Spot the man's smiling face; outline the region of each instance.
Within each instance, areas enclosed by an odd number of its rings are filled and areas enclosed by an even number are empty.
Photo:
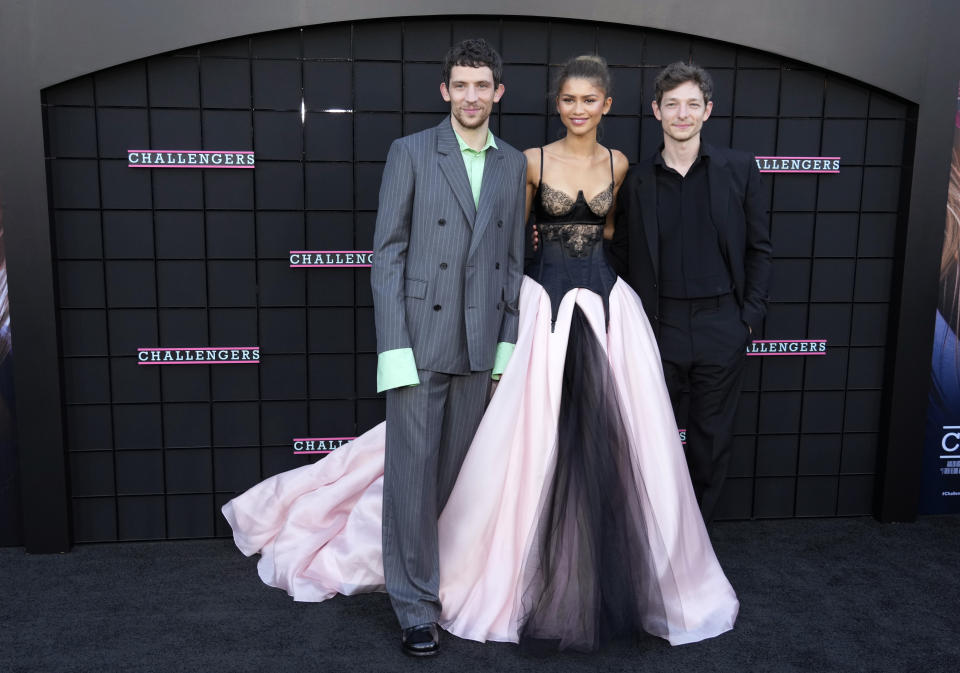
[[[503,83],[495,87],[492,69],[486,67],[452,66],[449,85],[441,82],[441,94],[444,100],[451,104],[451,113],[455,121],[464,129],[476,129],[486,123],[491,113],[493,104],[499,101],[504,91]]]
[[[659,105],[655,100],[652,104],[654,114],[661,123],[666,136],[678,142],[685,142],[699,135],[703,124],[709,117],[712,109],[712,102],[705,102],[702,90],[695,82],[688,81],[664,93]]]

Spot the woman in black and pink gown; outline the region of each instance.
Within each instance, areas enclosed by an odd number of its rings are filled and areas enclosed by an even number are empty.
[[[541,242],[521,287],[519,331],[516,348],[487,409],[439,522],[441,626],[457,636],[480,641],[548,641],[562,649],[594,650],[603,638],[645,631],[677,645],[713,637],[732,628],[740,605],[713,552],[691,485],[654,337],[638,297],[605,263],[602,239],[611,235],[616,192],[627,170],[626,157],[597,143],[597,128],[612,103],[609,72],[599,56],[581,56],[565,64],[557,83],[557,110],[567,131],[564,139],[528,151],[528,197]],[[380,529],[385,424],[381,424],[319,462],[271,477],[223,507],[238,546],[247,556],[260,552],[259,573],[264,583],[285,589],[296,601],[321,601],[336,595],[384,589]]]

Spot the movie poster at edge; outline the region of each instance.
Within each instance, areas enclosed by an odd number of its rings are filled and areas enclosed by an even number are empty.
[[[3,217],[0,209],[0,546],[16,545],[20,544],[20,512],[16,436],[14,418],[14,405],[9,301],[7,287],[5,248],[3,240]]]
[[[945,233],[939,278],[939,296],[932,361],[930,397],[924,445],[923,478],[920,513],[960,513],[960,335],[960,235],[960,90],[958,90],[957,105],[946,213]]]

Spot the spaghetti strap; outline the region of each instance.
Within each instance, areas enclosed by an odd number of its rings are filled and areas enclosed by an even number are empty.
[[[543,162],[544,157],[543,146],[539,147],[540,153],[540,174],[538,184],[538,190],[541,186],[543,173],[543,166],[544,160]]]
[[[615,182],[615,177],[613,160],[612,149],[608,148],[607,147],[610,159],[611,177],[612,182]]]

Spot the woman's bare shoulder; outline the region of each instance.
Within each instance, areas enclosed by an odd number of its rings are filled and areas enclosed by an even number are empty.
[[[527,173],[527,182],[535,187],[538,186],[541,162],[541,148],[537,147],[524,149],[523,153],[526,159]]]
[[[613,161],[613,167],[615,180],[618,184],[623,180],[629,168],[629,161],[625,154],[619,150],[615,149],[612,149]]]

